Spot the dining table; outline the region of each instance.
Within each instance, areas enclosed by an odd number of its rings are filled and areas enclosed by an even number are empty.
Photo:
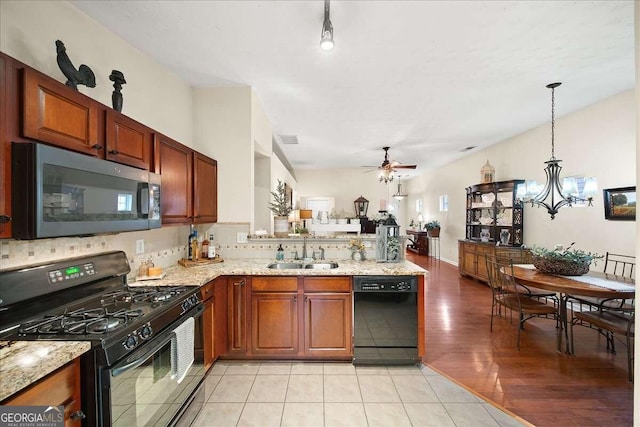
[[[568,336],[568,301],[571,296],[592,297],[600,299],[635,299],[635,281],[631,278],[598,272],[590,271],[585,275],[579,276],[565,276],[548,273],[538,270],[531,264],[513,264],[513,277],[520,284],[558,293],[559,300],[560,332],[558,342],[558,351],[562,351],[562,336],[564,336],[567,353],[571,353]],[[505,274],[511,274],[508,270],[504,269]]]

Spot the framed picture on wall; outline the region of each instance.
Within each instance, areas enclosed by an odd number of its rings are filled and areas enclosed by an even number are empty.
[[[603,191],[603,195],[605,214],[605,219],[612,220],[636,220],[636,186],[632,187],[628,187],[605,189]]]

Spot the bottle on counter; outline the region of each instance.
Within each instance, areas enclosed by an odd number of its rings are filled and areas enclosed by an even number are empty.
[[[209,235],[208,255],[207,257],[210,259],[214,259],[216,256],[216,247],[214,243],[214,235],[212,234]]]
[[[191,241],[191,246],[192,250],[191,251],[192,255],[192,259],[193,261],[197,261],[200,257],[198,242],[197,230],[194,230],[194,235]]]
[[[192,242],[194,238],[196,232],[193,224],[191,224],[190,227],[190,232],[188,237],[187,250],[188,254],[187,259],[189,260],[193,260],[192,246]]]
[[[282,244],[279,244],[279,245],[278,249],[277,247],[276,260],[280,261],[284,260],[284,249],[282,248]]]
[[[210,241],[205,235],[201,245],[202,251],[202,258],[205,259],[209,258],[209,249]]]

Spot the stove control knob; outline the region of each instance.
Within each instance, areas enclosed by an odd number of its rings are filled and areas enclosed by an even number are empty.
[[[145,325],[139,330],[138,335],[144,340],[148,339],[153,333],[153,331],[150,325],[146,324],[148,325]]]
[[[138,343],[138,340],[136,336],[131,334],[130,336],[129,334],[123,343],[124,348],[125,346],[125,349],[130,350],[134,348]]]

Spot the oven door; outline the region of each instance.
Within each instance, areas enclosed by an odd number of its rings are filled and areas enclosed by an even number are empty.
[[[109,369],[110,383],[110,411],[111,425],[115,427],[150,426],[162,426],[190,424],[183,419],[187,416],[192,420],[202,407],[204,400],[204,390],[201,386],[205,371],[202,357],[194,350],[194,362],[182,381],[178,383],[178,378],[172,378],[172,355],[171,342],[174,335],[173,330],[189,317],[184,315],[180,321],[175,323],[123,360]],[[203,310],[201,305],[194,316],[197,325]]]

